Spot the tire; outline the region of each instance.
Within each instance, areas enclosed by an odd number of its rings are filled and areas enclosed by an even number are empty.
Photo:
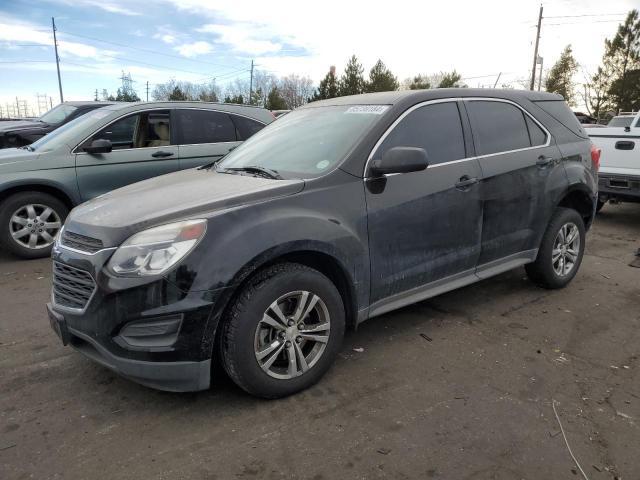
[[[342,297],[333,283],[325,276],[316,270],[299,264],[285,263],[269,267],[254,276],[232,303],[223,321],[221,343],[223,363],[228,376],[241,388],[253,395],[265,398],[277,398],[289,395],[305,389],[316,383],[328,370],[338,353],[344,336],[345,326],[345,312]],[[272,307],[275,303],[291,324],[293,317],[301,321],[299,332],[297,323],[286,328]],[[301,315],[295,315],[300,302],[304,305]],[[296,362],[292,366],[290,351]],[[317,297],[312,309],[308,306]],[[308,369],[304,370],[302,358]],[[259,354],[266,354],[259,360]],[[268,323],[263,320],[269,316]],[[328,324],[330,329],[322,327]]]
[[[596,209],[596,213],[599,213],[607,202],[599,199],[597,200]]]
[[[576,210],[565,208],[558,208],[552,217],[543,236],[536,261],[525,266],[528,277],[535,283],[544,288],[553,289],[563,288],[574,278],[580,266],[584,253],[586,232],[583,219]],[[573,232],[577,230],[578,245],[575,241],[571,241],[569,247],[563,244],[561,230],[568,234],[569,239],[573,238]]]
[[[50,256],[53,245],[53,239],[63,225],[68,213],[68,209],[65,204],[55,197],[46,193],[34,191],[17,193],[7,198],[0,206],[0,245],[16,256],[28,259],[40,258]],[[28,230],[21,238],[15,238],[23,229]],[[37,238],[35,243],[30,244],[31,238]],[[20,223],[31,220],[31,223]],[[40,218],[43,213],[46,217]]]

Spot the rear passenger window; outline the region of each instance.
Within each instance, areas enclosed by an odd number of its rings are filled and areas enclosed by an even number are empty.
[[[238,133],[238,140],[245,140],[247,139],[265,127],[265,125],[259,122],[249,118],[231,114],[230,115],[237,129]]]
[[[431,165],[465,158],[465,147],[462,126],[458,108],[455,102],[447,102],[428,105],[419,108],[408,114],[390,133],[376,152],[373,158],[377,159],[381,158],[384,152],[393,147],[403,146],[424,148],[427,152],[429,164]]]
[[[194,144],[226,142],[233,142],[237,141],[235,127],[228,115],[224,113],[204,110],[186,109],[177,111],[177,123],[181,133],[181,144],[185,145]]]
[[[523,113],[520,109],[509,103],[494,101],[468,101],[466,105],[469,114],[473,132],[473,136],[477,154],[485,155],[531,147],[528,131]]]
[[[546,144],[546,135],[544,131],[540,127],[537,123],[532,120],[532,118],[527,115],[525,115],[528,130],[531,143],[532,146],[538,146]]]

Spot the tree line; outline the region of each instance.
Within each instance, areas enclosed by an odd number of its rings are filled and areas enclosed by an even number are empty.
[[[636,111],[640,109],[640,13],[634,9],[629,12],[624,22],[619,25],[613,39],[605,39],[605,49],[601,63],[594,74],[587,76],[580,92],[574,80],[579,68],[579,64],[573,55],[571,45],[566,46],[559,59],[549,71],[545,83],[545,91],[561,94],[571,106],[575,106],[577,98],[581,98],[587,109],[589,114],[599,120],[604,119],[621,111]]]

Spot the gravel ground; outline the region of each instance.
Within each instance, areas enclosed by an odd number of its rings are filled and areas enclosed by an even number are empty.
[[[173,394],[154,391],[120,378],[60,344],[49,327],[44,308],[50,289],[50,261],[19,261],[0,252],[0,478],[4,480],[26,478],[103,479],[126,478],[183,479],[282,478],[327,479],[346,478],[547,479],[578,478],[580,474],[571,459],[551,406],[554,399],[571,448],[590,479],[640,479],[640,375],[640,269],[628,266],[640,244],[640,205],[607,205],[589,235],[586,254],[579,275],[567,289],[547,292],[530,284],[522,268],[369,321],[347,336],[338,361],[321,383],[302,393],[276,402],[250,398],[226,379],[218,377],[212,390],[195,394]]]

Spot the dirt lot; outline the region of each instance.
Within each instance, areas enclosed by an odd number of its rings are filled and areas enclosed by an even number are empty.
[[[575,478],[580,475],[570,457],[552,409],[553,398],[575,455],[591,479],[640,479],[640,360],[640,269],[627,266],[640,244],[640,205],[606,206],[588,238],[587,252],[579,276],[566,290],[550,292],[535,287],[525,279],[521,269],[375,319],[348,334],[338,362],[317,387],[280,401],[260,401],[245,394],[221,377],[211,391],[194,394],[172,394],[153,391],[120,378],[68,348],[63,348],[50,330],[43,308],[49,293],[49,260],[24,262],[0,255],[0,478],[72,479],[105,478],[194,479],[263,478],[355,479],[360,478],[533,479]]]

